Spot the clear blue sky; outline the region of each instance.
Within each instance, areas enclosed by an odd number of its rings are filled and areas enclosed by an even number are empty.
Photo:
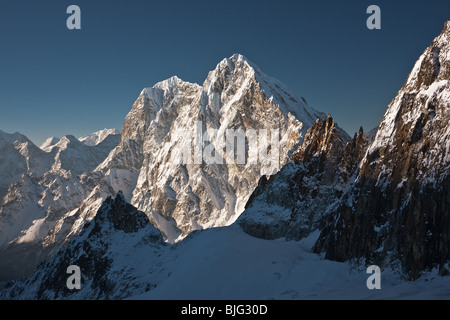
[[[288,0],[264,1],[234,0],[170,1],[132,0],[125,1],[61,0],[0,0],[0,130],[8,132],[20,131],[39,145],[46,137],[70,134],[81,136],[106,127],[121,129],[122,122],[141,90],[173,75],[177,75],[185,81],[201,83],[220,60],[235,53],[241,53],[258,65],[265,73],[282,81],[297,95],[305,97],[310,105],[321,111],[332,114],[338,123],[351,135],[362,125],[367,131],[377,126],[389,102],[394,98],[420,54],[442,30],[444,22],[450,19],[450,0],[414,1],[364,1],[298,1]],[[370,31],[366,27],[366,8],[372,4],[380,5],[382,13],[382,29]],[[82,30],[67,30],[66,25],[66,8],[72,4],[80,5]]]

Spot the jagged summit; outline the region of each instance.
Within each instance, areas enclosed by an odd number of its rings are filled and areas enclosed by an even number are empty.
[[[65,135],[57,142],[56,146],[63,149],[67,148],[69,144],[79,145],[81,143],[75,136],[71,135]]]
[[[115,230],[119,230],[128,233],[138,232],[141,229],[150,224],[147,216],[128,203],[122,191],[120,189],[114,199],[110,196],[104,201],[99,211],[95,218],[95,222],[99,224],[105,223],[106,220],[111,224]],[[110,232],[107,226],[102,226],[105,228],[105,232]]]
[[[328,214],[338,202],[343,192],[354,179],[355,172],[369,142],[368,137],[362,130],[349,141],[341,136],[340,130],[332,117],[328,115],[327,119],[318,119],[306,133],[301,144],[291,157],[291,161],[283,167],[281,171],[269,180],[262,178],[246,205],[246,211],[238,218],[237,222],[247,234],[266,239],[285,238],[289,240],[300,240],[319,228],[320,220]]]
[[[216,65],[215,69],[209,72],[201,88],[198,84],[187,82],[175,76],[160,82],[151,87],[143,89],[140,96],[149,100],[147,106],[153,106],[152,108],[155,112],[161,107],[162,101],[167,94],[176,95],[180,90],[184,91],[188,90],[194,94],[198,94],[203,90],[204,94],[210,96],[217,92],[221,92],[221,97],[223,94],[236,95],[235,100],[239,100],[243,93],[247,90],[259,89],[269,100],[274,103],[285,113],[290,113],[294,115],[304,123],[305,127],[310,127],[317,118],[324,118],[326,115],[308,106],[304,98],[297,98],[282,82],[263,73],[259,67],[254,63],[241,54],[235,53],[230,58],[225,58]],[[222,90],[228,86],[229,90]],[[229,109],[224,107],[223,112]]]
[[[237,68],[238,69],[243,69],[247,68],[253,73],[257,72],[261,74],[262,74],[262,70],[258,66],[243,55],[238,53],[234,53],[231,57],[227,58],[225,58],[217,64],[217,65],[214,71],[222,72],[225,68],[228,68],[231,72],[235,72]]]
[[[430,86],[434,83],[438,84],[441,80],[450,80],[450,21],[447,21],[444,26],[442,33],[433,40],[432,44],[428,47],[417,61],[413,69],[409,75],[403,89],[408,90],[417,90]]]
[[[214,70],[209,73],[207,79],[203,85],[203,90],[210,94],[225,86],[226,82],[231,80],[238,84],[243,88],[247,87],[249,90],[258,89],[269,99],[274,103],[285,113],[290,113],[301,119],[305,126],[309,128],[316,119],[326,117],[326,115],[317,111],[307,104],[305,98],[298,98],[280,81],[267,75],[254,63],[241,54],[236,53],[229,58],[225,58],[218,64]]]
[[[85,136],[78,138],[72,135],[66,135],[60,139],[55,137],[51,137],[45,140],[43,144],[40,147],[43,151],[50,152],[56,147],[62,150],[68,149],[69,145],[73,148],[82,148],[85,146],[92,147],[97,146],[103,143],[106,145],[112,145],[116,146],[120,138],[120,132],[116,129],[104,129]]]
[[[403,155],[411,153],[411,149],[415,149],[414,156],[415,162],[410,164],[415,167],[421,167],[421,175],[438,180],[442,172],[439,168],[443,169],[442,165],[450,161],[450,132],[448,128],[449,119],[450,81],[450,34],[449,23],[446,22],[443,32],[437,37],[433,41],[417,61],[405,84],[400,90],[398,94],[390,104],[379,126],[373,142],[367,152],[368,156],[366,160],[370,162],[374,154],[379,153],[380,157],[376,162],[380,163],[385,154],[392,152],[392,149],[403,150]],[[400,141],[408,143],[399,145]],[[435,163],[435,166],[430,166],[430,163]],[[394,155],[400,156],[399,152]],[[421,144],[424,148],[420,149]]]

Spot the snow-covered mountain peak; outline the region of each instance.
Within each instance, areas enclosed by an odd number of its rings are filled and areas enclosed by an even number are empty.
[[[212,77],[219,74],[232,74],[236,75],[238,74],[242,77],[254,77],[257,72],[262,73],[260,69],[256,64],[252,62],[243,55],[236,53],[229,58],[225,58],[217,64],[214,70],[210,71],[208,78]]]
[[[27,137],[17,132],[12,134],[6,133],[0,130],[0,203],[2,203],[3,197],[6,193],[10,184],[17,182],[24,174],[29,173],[36,177],[41,177],[45,171],[51,167],[47,164],[46,153],[33,144]],[[0,216],[2,212],[2,208],[0,205]],[[0,240],[0,247],[1,245],[1,238]]]
[[[81,144],[81,143],[75,136],[71,135],[67,135],[65,136],[64,136],[57,142],[55,146],[56,146],[62,150],[64,150],[68,148],[70,144],[73,147]]]
[[[40,149],[41,149],[47,152],[50,152],[53,147],[60,141],[60,139],[56,137],[49,137],[41,144]]]
[[[214,71],[216,71],[220,72],[226,68],[228,68],[231,72],[235,72],[237,68],[238,69],[243,69],[248,68],[250,72],[252,72],[256,70],[260,71],[259,67],[248,59],[243,55],[241,54],[236,53],[231,56],[232,57],[226,58],[224,58],[216,67]]]
[[[109,137],[107,136],[114,135],[119,135],[120,133],[121,132],[116,129],[106,129],[105,127],[105,129],[98,131],[86,136],[78,138],[80,139],[78,140],[89,146],[94,146],[99,144]]]
[[[444,27],[442,33],[446,33],[446,34],[450,35],[450,20],[449,20],[444,23]]]
[[[129,277],[134,270],[145,270],[149,273],[160,271],[161,267],[156,264],[148,263],[145,257],[159,257],[166,247],[160,232],[152,226],[145,214],[126,202],[122,193],[114,197],[110,196],[102,203],[95,216],[89,223],[85,224],[79,236],[68,243],[66,247],[56,253],[51,261],[42,263],[38,269],[52,276],[46,279],[38,271],[33,274],[42,280],[43,285],[31,285],[24,298],[28,299],[36,295],[41,299],[66,299],[70,297],[77,299],[84,298],[99,299],[111,299],[118,298],[129,290],[129,286],[141,286],[139,292],[143,293],[151,288],[153,284],[147,284],[139,277]],[[66,285],[67,275],[66,271],[68,265],[77,265],[82,271],[82,290],[69,290]],[[116,278],[123,279],[123,285],[112,284],[111,280]],[[119,256],[124,253],[122,262],[116,261],[115,257]],[[34,284],[41,282],[33,279]]]
[[[51,137],[45,140],[43,144],[39,148],[47,152],[51,152],[54,147],[57,147],[62,150],[66,150],[71,143],[72,147],[79,146],[84,147],[80,143],[90,147],[98,145],[107,140],[109,141],[108,144],[114,143],[116,146],[119,139],[120,132],[116,129],[104,129],[93,133],[92,134],[77,138],[72,135],[67,135],[60,139],[55,137]],[[111,139],[111,136],[115,136],[115,137]]]
[[[214,70],[210,72],[203,86],[203,90],[211,97],[217,92],[221,92],[221,99],[226,94],[235,96],[231,101],[239,100],[249,91],[256,90],[261,92],[270,102],[275,104],[284,113],[294,115],[297,119],[301,119],[305,129],[310,127],[317,118],[325,118],[326,115],[317,111],[308,105],[305,99],[297,98],[282,82],[267,75],[254,63],[241,54],[235,54],[230,57],[224,59],[218,64]]]
[[[163,81],[159,82],[153,86],[153,88],[157,88],[166,91],[171,92],[178,89],[180,87],[182,87],[186,85],[197,85],[192,83],[185,81],[181,79],[177,76],[172,76],[172,77]]]
[[[197,87],[199,90],[199,85],[185,81],[181,79],[177,76],[173,76],[165,80],[158,82],[154,86],[145,88],[142,90],[140,95],[154,101],[158,103],[163,98],[165,94],[175,94],[181,89],[188,87]]]
[[[219,62],[214,70],[210,71],[203,85],[203,91],[209,96],[213,96],[218,93],[221,93],[221,101],[225,95],[229,96],[241,93],[244,93],[245,89],[249,88],[254,78],[255,70],[243,56],[236,54],[229,58],[226,58]],[[217,95],[215,99],[219,98]]]

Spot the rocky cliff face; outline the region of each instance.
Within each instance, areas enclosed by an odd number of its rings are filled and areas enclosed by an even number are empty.
[[[448,273],[448,262],[450,258],[450,190],[449,185],[450,149],[450,23],[447,22],[442,32],[425,51],[415,65],[404,86],[388,107],[387,111],[380,124],[373,142],[369,147],[361,163],[357,179],[349,192],[345,194],[338,208],[325,219],[321,235],[315,247],[316,252],[325,252],[327,258],[338,260],[362,258],[371,263],[385,265],[392,261],[400,261],[404,272],[414,279],[420,276],[421,271],[437,267],[442,275]]]
[[[288,239],[299,240],[305,237],[318,228],[321,218],[330,213],[338,204],[342,196],[352,182],[355,177],[358,163],[364,155],[364,151],[367,147],[370,136],[362,131],[350,140],[342,138],[340,131],[331,116],[324,120],[318,119],[306,133],[301,145],[291,157],[291,161],[277,174],[268,180],[263,176],[257,188],[248,202],[246,210],[237,221],[246,232],[254,236],[269,239],[284,237]]]

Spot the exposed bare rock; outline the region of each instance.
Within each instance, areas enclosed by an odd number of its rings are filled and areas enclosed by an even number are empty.
[[[419,59],[403,87],[389,106],[379,126],[373,142],[369,147],[361,163],[357,179],[349,192],[345,194],[338,208],[324,220],[321,235],[315,247],[316,252],[325,252],[327,258],[337,260],[364,259],[370,263],[385,265],[391,262],[400,261],[403,271],[413,279],[419,277],[422,271],[437,267],[442,275],[449,272],[447,264],[450,259],[450,126],[450,24],[447,22],[441,35],[436,38]]]
[[[305,135],[302,144],[292,156],[290,162],[277,174],[269,180],[262,176],[259,185],[248,202],[246,210],[237,221],[245,231],[254,236],[267,239],[284,238],[298,240],[305,237],[318,228],[320,219],[333,209],[354,177],[358,162],[362,157],[368,144],[367,137],[362,131],[350,141],[345,141],[341,136],[339,128],[330,116],[324,120],[317,120]]]

